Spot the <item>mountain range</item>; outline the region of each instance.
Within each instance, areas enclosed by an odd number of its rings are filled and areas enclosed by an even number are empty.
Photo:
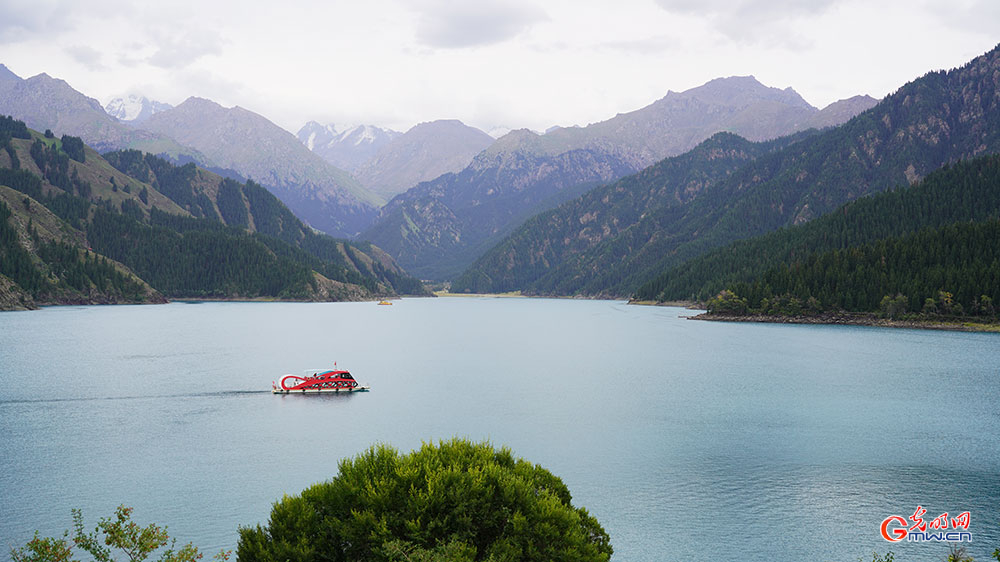
[[[509,132],[480,153],[465,170],[424,183],[394,198],[381,210],[375,224],[361,234],[392,254],[404,267],[425,279],[443,280],[453,278],[492,245],[496,244],[528,217],[581,194],[585,190],[635,172],[664,157],[679,154],[719,131],[735,131],[757,139],[777,137],[806,129],[828,125],[850,117],[876,103],[871,97],[859,96],[833,104],[821,111],[811,106],[790,88],[782,90],[764,86],[751,77],[737,77],[715,80],[683,93],[672,93],[642,109],[585,127],[557,128],[543,135],[524,129]]]
[[[686,152],[715,133],[723,131],[735,133],[749,140],[766,140],[811,128],[823,128],[839,124],[876,104],[878,100],[860,95],[833,103],[821,110],[812,106],[791,88],[779,89],[763,85],[751,75],[714,79],[701,86],[681,92],[669,92],[662,98],[643,108],[583,127],[557,127],[541,135],[525,130],[517,131],[515,138],[503,139],[508,150],[520,150],[536,154],[555,155],[574,149],[600,150],[617,154],[637,171],[665,158]]]
[[[697,185],[695,196],[678,201],[647,196],[663,189],[656,177],[657,167],[588,193],[584,197],[528,222],[501,244],[488,252],[455,283],[454,289],[484,291],[503,288],[543,294],[628,295],[645,282],[669,274],[670,268],[719,246],[783,227],[803,223],[833,210],[840,204],[868,194],[912,183],[947,163],[1000,151],[1000,47],[955,70],[932,72],[907,84],[875,106],[840,126],[806,136],[779,150],[765,152],[719,178]],[[651,201],[636,207],[631,201]]]

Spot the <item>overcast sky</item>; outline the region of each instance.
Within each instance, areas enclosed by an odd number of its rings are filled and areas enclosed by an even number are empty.
[[[561,0],[541,1],[453,0],[198,1],[140,2],[116,0],[0,0],[0,61],[24,79],[44,71],[103,103],[121,94],[136,93],[176,105],[191,95],[209,98],[229,107],[236,104],[261,114],[294,133],[309,119],[338,125],[364,123],[404,130],[420,122],[452,117],[487,131],[495,127],[545,129],[552,125],[584,125],[645,106],[671,91],[682,91],[720,76],[753,75],[767,86],[792,87],[817,108],[859,93],[880,98],[927,71],[957,67],[1000,43],[1000,0]]]

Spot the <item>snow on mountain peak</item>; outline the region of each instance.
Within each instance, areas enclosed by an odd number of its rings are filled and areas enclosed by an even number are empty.
[[[118,97],[108,102],[104,109],[110,115],[122,121],[142,121],[154,114],[172,108],[171,105],[153,100],[137,94],[130,94],[126,97]]]

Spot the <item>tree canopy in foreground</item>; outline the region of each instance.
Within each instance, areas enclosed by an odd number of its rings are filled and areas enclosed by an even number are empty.
[[[613,551],[607,533],[585,509],[572,507],[570,491],[560,479],[542,467],[514,457],[508,448],[496,450],[489,444],[456,439],[424,446],[404,456],[388,445],[375,446],[353,459],[342,460],[337,477],[310,487],[297,496],[287,496],[274,504],[268,526],[241,527],[237,556],[241,562],[385,561],[474,560],[503,561],[529,560],[608,561]]]

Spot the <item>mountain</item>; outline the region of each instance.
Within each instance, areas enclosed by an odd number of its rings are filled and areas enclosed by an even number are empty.
[[[478,129],[468,126],[457,120],[439,120],[416,125],[403,134],[397,136],[381,147],[377,153],[356,170],[356,176],[363,186],[388,199],[424,181],[428,181],[450,172],[457,172],[468,166],[474,156],[493,143],[494,139]]]
[[[596,219],[619,224],[618,235],[598,237],[541,270],[532,264],[531,253],[568,237],[577,238],[585,231],[584,226],[568,231],[557,227],[594,216],[577,214],[568,205],[559,211],[567,213],[552,227],[534,224],[529,247],[494,250],[506,255],[493,255],[469,272],[469,280],[488,285],[491,279],[519,279],[517,289],[546,294],[627,295],[647,281],[674,266],[734,240],[809,221],[854,198],[914,182],[946,163],[1000,151],[1000,86],[994,77],[1000,73],[1000,49],[994,49],[957,70],[932,72],[905,85],[877,105],[838,127],[811,135],[783,149],[763,155],[700,190],[700,194],[680,206],[666,205],[650,210],[639,218],[616,218],[615,200],[630,197],[628,182],[609,188],[609,200],[604,211],[612,216]],[[529,238],[529,233],[516,232],[511,236]]]
[[[85,143],[99,151],[134,148],[157,154],[164,154],[174,157],[184,156],[201,163],[207,161],[203,155],[164,136],[146,131],[134,130],[106,113],[98,101],[77,91],[64,81],[53,78],[43,73],[27,79],[21,79],[4,67],[0,72],[0,114],[8,114],[24,121],[31,128],[42,131],[49,129],[58,135],[66,134],[81,137]]]
[[[409,270],[428,279],[451,279],[528,217],[581,194],[585,190],[635,172],[664,157],[679,154],[719,131],[736,130],[757,138],[776,137],[841,118],[853,111],[859,111],[874,100],[861,96],[835,104],[822,111],[813,108],[791,89],[781,90],[764,86],[751,77],[717,79],[684,93],[671,93],[648,107],[586,127],[554,128],[542,136],[527,129],[512,131],[488,146],[467,168],[453,177],[443,176],[393,199],[380,213],[378,219],[362,236],[387,250]]]
[[[445,280],[459,273],[483,251],[501,239],[515,226],[532,214],[579,194],[585,189],[610,180],[630,171],[628,166],[617,158],[598,151],[575,150],[553,157],[495,151],[490,148],[478,155],[470,166],[458,173],[449,173],[429,182],[422,183],[391,200],[380,212],[378,221],[360,236],[385,249],[407,270],[424,279]]]
[[[311,120],[299,130],[296,136],[307,148],[335,166],[352,173],[377,154],[379,150],[402,133],[369,125],[361,125],[348,127],[339,132],[333,124],[323,125]]]
[[[263,117],[240,107],[226,108],[210,100],[192,97],[176,107],[157,113],[140,125],[144,129],[173,138],[202,152],[215,165],[235,171],[268,187],[299,216],[321,231],[340,236],[352,236],[370,222],[382,200],[364,188],[348,174],[311,152],[291,134]]]
[[[17,191],[6,199],[13,215],[4,219],[29,237],[3,235],[5,259],[0,260],[0,292],[22,302],[121,302],[120,296],[106,292],[117,285],[111,271],[119,266],[169,297],[258,298],[287,298],[301,300],[360,300],[401,293],[424,293],[422,285],[399,268],[388,255],[372,245],[338,240],[317,233],[302,223],[272,193],[252,182],[240,183],[188,164],[178,167],[158,157],[132,150],[107,153],[107,160],[74,137],[47,138],[11,118],[0,118],[0,185]],[[42,252],[33,227],[44,233],[42,226],[35,226],[44,208],[60,220],[46,220],[44,230],[58,234],[58,246]],[[60,289],[65,286],[84,290],[88,300]],[[52,263],[65,264],[57,272]]]
[[[667,157],[684,153],[717,132],[728,131],[752,141],[768,140],[811,128],[820,128],[841,123],[874,105],[877,101],[867,96],[860,96],[837,102],[820,111],[809,104],[791,88],[781,89],[765,86],[751,76],[715,79],[701,86],[681,92],[668,92],[666,96],[643,108],[583,127],[556,127],[543,134],[520,135],[519,148],[537,153],[553,155],[569,150],[581,148],[614,152],[627,161],[637,171]]]
[[[966,260],[957,248],[946,250],[936,247],[949,227],[988,223],[1000,217],[1000,154],[965,160],[933,172],[915,186],[865,196],[807,223],[728,244],[675,267],[637,289],[636,298],[643,300],[698,300],[704,303],[724,289],[735,291],[753,308],[759,308],[762,299],[790,295],[805,303],[812,296],[820,309],[876,311],[883,296],[906,295],[910,312],[919,312],[926,298],[937,298],[939,290],[947,290],[969,311],[984,293],[995,301],[1000,290],[1000,263],[994,258],[983,260]],[[964,240],[961,246],[976,252],[999,247],[995,236],[977,244],[975,238]],[[888,260],[875,267],[858,265],[870,260],[879,248]],[[959,269],[983,268],[982,272],[964,275]],[[828,267],[825,279],[818,272],[821,267]],[[920,240],[915,245],[905,240]]]
[[[136,123],[144,121],[154,114],[166,110],[170,109],[174,106],[168,104],[149,99],[144,96],[134,94],[130,94],[124,98],[120,97],[112,99],[104,108],[107,113],[121,121]]]

